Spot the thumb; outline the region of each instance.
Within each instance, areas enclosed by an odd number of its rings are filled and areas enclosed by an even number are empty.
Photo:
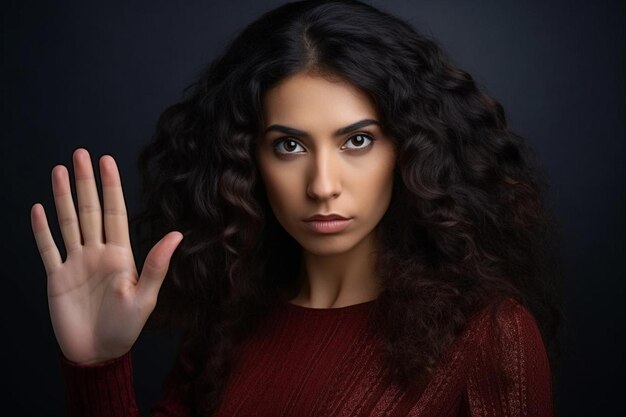
[[[154,246],[149,252],[146,257],[138,283],[137,290],[138,296],[146,300],[150,300],[155,303],[159,290],[166,275],[172,255],[183,237],[182,233],[178,232],[171,232],[166,235],[158,242]]]

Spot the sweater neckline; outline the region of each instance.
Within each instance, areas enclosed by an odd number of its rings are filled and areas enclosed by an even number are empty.
[[[292,303],[289,301],[282,301],[283,306],[287,308],[288,310],[301,313],[309,314],[326,315],[330,315],[342,313],[349,313],[367,310],[373,305],[376,299],[371,300],[341,307],[321,308],[307,307]]]

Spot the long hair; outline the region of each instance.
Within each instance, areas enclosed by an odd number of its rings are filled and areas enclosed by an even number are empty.
[[[469,74],[451,64],[435,41],[424,36],[406,22],[359,1],[302,1],[289,3],[268,12],[242,30],[185,91],[184,97],[160,114],[154,136],[140,153],[139,164],[143,175],[145,208],[134,221],[147,228],[146,249],[169,230],[179,230],[185,235],[172,260],[149,325],[168,324],[183,330],[179,356],[189,376],[189,389],[197,415],[210,413],[219,404],[236,348],[275,302],[279,290],[293,292],[302,250],[280,225],[272,213],[253,155],[262,119],[262,97],[269,88],[298,71],[343,78],[369,95],[379,111],[383,129],[395,141],[398,156],[390,206],[376,229],[379,246],[376,268],[384,288],[375,303],[372,326],[384,341],[386,358],[394,380],[402,386],[431,369],[474,311],[503,296],[513,297],[532,312],[550,348],[561,314],[555,299],[555,281],[559,274],[557,225],[547,198],[548,180],[535,154],[526,141],[508,128],[503,107],[477,86]]]

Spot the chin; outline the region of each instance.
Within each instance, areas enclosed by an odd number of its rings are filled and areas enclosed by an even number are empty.
[[[354,248],[359,243],[351,239],[347,236],[342,236],[338,235],[336,236],[324,236],[299,240],[300,246],[306,251],[317,256],[326,256],[339,255],[347,252]]]

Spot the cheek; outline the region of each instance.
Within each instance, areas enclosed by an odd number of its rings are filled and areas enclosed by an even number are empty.
[[[277,217],[290,211],[289,209],[294,206],[296,200],[295,196],[298,195],[297,191],[299,185],[295,177],[291,175],[288,176],[283,173],[285,172],[279,173],[268,170],[263,173],[263,178],[269,202]]]
[[[393,187],[394,175],[395,161],[386,158],[383,160],[378,160],[376,164],[372,164],[376,169],[367,171],[367,175],[363,176],[358,181],[358,188],[362,196],[361,203],[368,211],[370,216],[380,218],[386,211],[390,202]]]
[[[391,190],[393,181],[395,162],[393,158],[393,154],[386,153],[379,156],[372,161],[368,161],[367,166],[355,179],[363,189],[363,192],[370,196],[370,198],[374,198],[386,196],[387,192]]]
[[[367,200],[371,201],[372,205],[372,209],[378,209],[382,205],[386,205],[390,197],[393,183],[393,178],[392,174],[385,170],[381,170],[381,171],[373,173],[366,182],[367,186],[363,186],[363,191]]]
[[[387,162],[377,165],[377,170],[373,174],[373,181],[379,189],[385,189],[390,185],[393,180],[393,165]]]

